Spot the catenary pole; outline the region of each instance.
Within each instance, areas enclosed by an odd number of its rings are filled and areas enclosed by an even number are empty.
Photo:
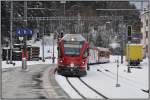
[[[12,41],[13,27],[13,1],[11,1],[11,7],[10,12],[11,10],[10,17],[10,64],[12,64],[12,51],[13,45]]]

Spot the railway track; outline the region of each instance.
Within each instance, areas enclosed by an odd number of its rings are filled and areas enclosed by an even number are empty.
[[[75,79],[75,78],[71,80],[71,78],[66,77],[66,79],[69,84],[78,93],[78,95],[80,95],[83,99],[88,99],[89,97],[87,96],[88,94],[85,93],[89,92],[89,94],[91,94],[91,95],[94,94],[95,96],[94,97],[90,97],[90,98],[94,98],[95,97],[96,98],[108,99],[108,97],[105,96],[87,84],[85,81],[82,80],[81,78],[78,77],[78,78]],[[78,88],[80,88],[80,87],[75,85],[73,80],[76,80],[78,82],[80,81],[80,84],[84,85],[84,87],[89,88],[84,90],[88,90],[86,92],[84,92]],[[80,85],[81,86],[81,85]],[[89,90],[89,91],[88,91]]]
[[[68,78],[67,76],[66,79],[69,84],[77,93],[79,95],[84,99],[88,99],[78,91],[73,85]]]
[[[89,88],[99,95],[103,97],[104,99],[108,99],[109,98],[105,96],[90,86],[80,78],[78,79],[83,83]]]

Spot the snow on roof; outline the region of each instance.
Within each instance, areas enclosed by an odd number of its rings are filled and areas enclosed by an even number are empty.
[[[140,46],[138,45],[143,46],[143,44],[128,44],[131,45],[135,45]]]
[[[19,52],[23,52],[21,51],[13,51],[18,53]]]
[[[23,45],[21,44],[13,44],[16,45]]]
[[[10,47],[3,47],[3,49],[10,49]]]
[[[85,41],[85,38],[80,34],[65,34],[65,35],[62,39],[62,40],[69,41]]]

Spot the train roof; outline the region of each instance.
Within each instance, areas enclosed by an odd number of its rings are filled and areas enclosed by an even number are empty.
[[[97,47],[98,50],[105,51],[109,51],[109,48],[99,47]]]
[[[141,46],[143,46],[143,44],[128,44],[130,45]]]
[[[65,34],[65,35],[62,39],[62,40],[67,41],[86,41],[84,37],[80,34]]]

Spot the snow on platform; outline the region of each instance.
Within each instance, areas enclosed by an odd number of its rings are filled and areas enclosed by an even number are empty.
[[[52,43],[48,43],[50,44],[45,44],[44,47],[44,57],[49,59],[45,59],[45,62],[41,61],[43,60],[35,61],[27,61],[27,65],[43,64],[52,64],[52,59],[49,58],[52,58],[53,54],[53,47]],[[2,68],[6,68],[21,67],[22,65],[22,61],[13,61],[14,64],[15,62],[15,66],[14,66],[11,64],[6,64],[6,61],[2,61]],[[34,46],[40,47],[40,52],[39,57],[43,58],[42,57],[43,53],[42,55],[43,50],[42,52],[43,49],[42,48],[42,43],[41,42],[43,41],[38,41],[34,43],[31,42],[33,41],[29,41],[29,43],[27,44]],[[55,63],[57,63],[57,51],[56,40],[55,42],[54,45],[55,43],[54,48],[54,55],[56,59],[55,58]]]
[[[2,68],[8,68],[21,67],[22,65],[22,61],[14,61],[12,62],[16,64],[15,65],[14,67],[13,64],[6,64],[6,61],[2,61]],[[31,65],[42,64],[52,64],[52,59],[46,59],[44,63],[42,60],[36,61],[27,61],[27,65]],[[57,60],[55,60],[55,63],[57,63]]]

